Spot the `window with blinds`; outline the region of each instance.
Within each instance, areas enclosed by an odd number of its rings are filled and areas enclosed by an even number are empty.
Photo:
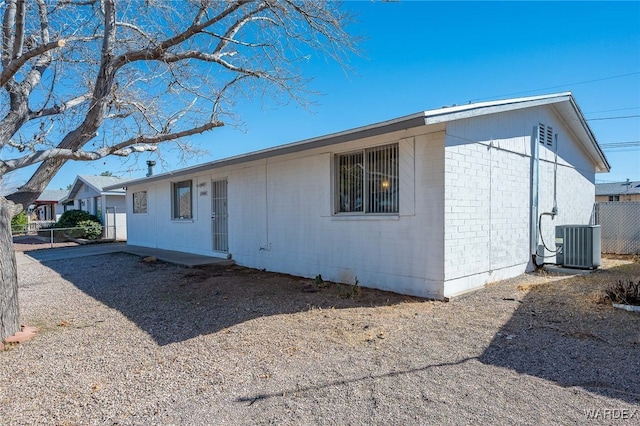
[[[398,213],[399,209],[398,195],[399,191],[399,178],[398,144],[393,144],[336,156],[336,213]]]

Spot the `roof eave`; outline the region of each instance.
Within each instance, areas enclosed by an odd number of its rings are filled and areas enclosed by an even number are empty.
[[[596,173],[606,173],[610,171],[611,167],[604,153],[600,147],[595,136],[587,122],[581,110],[573,96],[570,96],[570,102],[576,115],[579,119],[582,127],[590,143],[590,145],[585,146],[596,162]]]
[[[318,148],[398,131],[406,130],[417,127],[436,124],[473,117],[520,109],[524,107],[531,107],[569,102],[583,129],[581,141],[585,136],[589,142],[584,142],[585,147],[591,156],[596,168],[596,172],[606,172],[610,170],[610,166],[574,99],[570,91],[555,94],[480,103],[472,106],[465,105],[421,112],[374,124],[314,138],[214,161],[170,172],[158,174],[153,176],[136,179],[116,185],[106,186],[105,190],[158,181],[163,179],[199,173],[210,169],[264,159],[272,156],[289,154],[309,149]]]
[[[164,173],[120,183],[117,187],[136,185],[143,182],[148,183],[164,179],[168,177],[177,177],[196,173],[215,168],[264,159],[275,156],[289,154],[311,149],[323,147],[393,132],[405,130],[425,125],[425,117],[424,112],[418,113],[374,124],[310,139],[235,156],[181,169],[176,171]],[[113,189],[117,186],[106,186],[106,190]]]

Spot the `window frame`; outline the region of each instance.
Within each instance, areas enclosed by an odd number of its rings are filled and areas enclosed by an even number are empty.
[[[142,191],[138,191],[132,192],[132,213],[135,214],[148,214],[148,194],[147,190],[140,190]],[[144,211],[137,211],[136,207],[136,196],[137,194],[141,194],[144,193]]]
[[[193,211],[194,209],[193,200],[194,202],[193,191],[193,179],[186,180],[174,182],[172,182],[171,189],[172,196],[171,201],[172,206],[171,209],[172,221],[193,221],[194,217]],[[189,215],[182,216],[179,214],[182,206],[179,204],[181,196],[179,193],[179,189],[188,188],[189,192]]]
[[[338,153],[333,156],[334,170],[332,174],[334,195],[333,200],[333,216],[398,216],[400,212],[400,202],[399,198],[400,186],[400,151],[398,142],[397,142]],[[356,167],[361,163],[360,182],[348,183],[348,185],[355,185],[361,192],[360,200],[355,203],[360,206],[361,210],[343,210],[341,185],[343,184],[342,167],[350,165]],[[380,181],[382,189],[386,183],[390,187],[386,191],[389,195],[382,195],[382,200],[378,198],[382,190],[375,191],[376,180],[372,175],[382,173],[388,173],[388,179]],[[380,211],[381,207],[384,202],[391,203],[391,209],[387,211]],[[362,163],[348,161],[346,163],[342,160],[351,157],[351,159],[359,157]],[[388,156],[387,160],[382,157],[382,168],[380,162],[380,157],[376,158],[376,155]],[[353,200],[358,200],[357,193]],[[377,197],[379,201],[373,201]]]

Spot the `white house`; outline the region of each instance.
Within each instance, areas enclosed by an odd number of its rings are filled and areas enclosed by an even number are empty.
[[[128,244],[220,257],[231,256],[241,265],[308,277],[320,275],[329,280],[353,284],[357,276],[360,285],[417,296],[444,298],[483,286],[487,282],[517,276],[540,262],[538,220],[548,246],[553,243],[555,224],[588,224],[594,200],[595,173],[608,171],[610,167],[571,93],[546,95],[441,108],[307,140],[127,182]],[[557,215],[539,215],[555,211]]]
[[[67,195],[62,201],[73,206],[67,209],[83,210],[98,217],[106,229],[107,237],[114,237],[119,240],[127,240],[126,211],[126,192],[123,184],[126,180],[118,177],[106,176],[78,175]],[[105,187],[111,187],[108,191]]]

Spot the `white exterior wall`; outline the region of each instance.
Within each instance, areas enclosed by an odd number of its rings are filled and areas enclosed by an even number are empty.
[[[595,169],[568,129],[550,109],[540,107],[448,123],[446,132],[445,167],[445,296],[451,296],[482,286],[487,282],[513,277],[532,268],[530,249],[531,141],[536,135],[536,127],[539,122],[551,127],[558,136],[557,196],[558,214],[553,221],[548,215],[542,218],[543,237],[548,247],[555,250],[554,228],[560,224],[588,224],[594,199]],[[550,212],[553,207],[554,168],[554,151],[540,144],[540,159],[538,213]]]
[[[115,225],[116,239],[120,241],[127,240],[127,227],[126,222],[127,218],[126,211],[126,198],[125,193],[121,195],[103,195],[102,206],[103,204],[102,218],[103,224],[105,225],[113,226],[112,220],[115,220]],[[115,219],[112,214],[111,217],[107,218],[107,212],[112,210],[110,209],[115,208]]]
[[[75,201],[76,209],[85,211],[91,214],[96,214],[95,207],[95,203],[94,198],[101,195],[86,185],[82,184],[76,194],[74,199]]]
[[[212,251],[211,181],[224,179],[228,180],[229,252],[240,265],[309,277],[319,274],[328,280],[353,284],[357,276],[360,285],[413,295],[438,298],[448,297],[481,287],[487,282],[513,277],[532,268],[530,245],[532,143],[539,122],[551,127],[558,136],[556,168],[554,150],[540,144],[539,213],[552,211],[555,178],[556,183],[558,214],[552,221],[548,215],[542,218],[543,237],[549,248],[555,248],[554,228],[558,224],[588,224],[594,199],[595,166],[551,105],[476,117],[413,129],[241,164],[129,186],[127,192],[128,240],[130,244],[215,256],[228,255]],[[334,155],[399,142],[400,162],[400,214],[387,216],[334,214]],[[193,180],[193,220],[171,220],[172,182]],[[147,213],[132,214],[132,192],[147,191]]]
[[[354,283],[357,276],[360,285],[419,296],[443,298],[444,166],[444,133],[416,134],[397,132],[391,134],[213,170],[208,173],[177,178],[172,181],[193,180],[194,219],[187,221],[171,221],[171,183],[169,179],[128,187],[127,193],[128,233],[129,244],[215,256],[227,254],[212,252],[211,198],[211,181],[226,178],[228,182],[229,252],[240,265],[309,277],[321,274],[325,280]],[[333,215],[333,166],[335,154],[348,152],[399,141],[400,161],[400,214],[387,216],[359,215]],[[147,190],[148,213],[132,214],[132,192]]]

